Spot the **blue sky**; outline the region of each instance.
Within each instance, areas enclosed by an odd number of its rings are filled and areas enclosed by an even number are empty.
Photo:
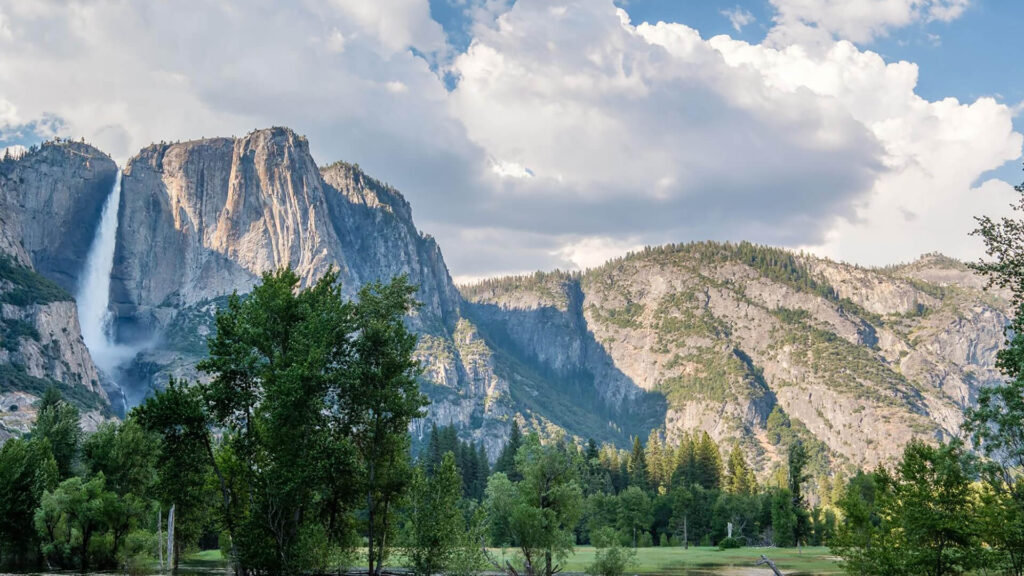
[[[286,125],[307,136],[317,162],[351,161],[400,189],[411,202],[419,228],[437,237],[453,275],[462,280],[539,269],[588,267],[644,245],[695,240],[747,240],[799,249],[866,265],[906,261],[933,250],[968,259],[980,255],[980,243],[968,236],[975,214],[1005,215],[1021,179],[1024,87],[1015,42],[1024,14],[1024,2],[1005,0],[438,0],[309,0],[299,3],[193,0],[170,3],[127,3],[111,0],[0,1],[0,146],[27,146],[49,136],[84,138],[124,163],[149,142],[244,134],[256,127]]]

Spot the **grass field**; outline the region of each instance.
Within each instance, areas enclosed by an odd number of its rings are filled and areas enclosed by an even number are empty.
[[[765,567],[755,568],[754,565],[763,553],[776,563],[777,567],[786,574],[835,575],[843,573],[827,547],[807,547],[798,554],[796,549],[762,548],[747,548],[724,550],[708,547],[692,547],[687,550],[675,547],[663,548],[637,548],[636,562],[626,574],[719,574],[733,576],[771,574]],[[584,572],[593,561],[595,548],[583,546],[578,547],[563,567],[563,572]],[[222,558],[220,551],[205,551],[189,557],[201,561],[214,561]],[[495,557],[501,558],[503,554],[510,559],[514,556],[514,549],[491,550]],[[401,557],[396,555],[393,559],[395,564],[402,564]]]

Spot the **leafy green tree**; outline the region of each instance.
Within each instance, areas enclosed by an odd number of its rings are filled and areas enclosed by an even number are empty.
[[[105,489],[105,479],[101,473],[87,481],[75,476],[64,481],[54,490],[44,493],[34,516],[34,525],[41,539],[43,553],[51,563],[67,568],[77,567],[84,572],[90,568],[90,546],[94,537],[106,531],[113,512],[111,508],[117,504],[117,495]]]
[[[360,289],[354,317],[357,336],[352,344],[356,360],[353,366],[352,382],[359,393],[350,397],[355,445],[365,470],[365,494],[367,511],[368,555],[369,573],[379,576],[390,545],[389,538],[396,509],[408,486],[409,472],[408,449],[408,427],[414,419],[424,416],[423,408],[428,404],[426,397],[420,393],[417,382],[420,366],[413,356],[418,338],[405,327],[404,318],[417,304],[413,298],[416,288],[402,276],[388,284],[370,283]]]
[[[939,576],[962,573],[983,566],[986,558],[978,537],[978,501],[971,485],[974,465],[970,457],[957,442],[935,447],[916,440],[908,444],[895,475],[879,468],[869,479],[861,475],[853,479],[846,494],[840,502],[845,518],[838,531],[833,548],[843,558],[847,572],[868,575],[906,574]]]
[[[79,422],[80,416],[78,409],[63,399],[56,388],[50,387],[46,391],[39,404],[36,422],[31,432],[32,436],[48,440],[58,468],[59,478],[62,480],[73,476],[82,437],[82,433]]]
[[[977,219],[978,226],[974,233],[983,239],[990,260],[976,264],[974,269],[987,276],[990,284],[1007,290],[1011,293],[1014,313],[1006,332],[1007,338],[1004,348],[997,353],[997,366],[1006,378],[1003,384],[981,389],[975,406],[968,410],[965,426],[972,434],[975,445],[988,458],[982,476],[987,486],[986,518],[1000,520],[989,522],[983,527],[985,539],[1005,554],[1009,572],[1017,576],[1024,574],[1024,455],[1024,219],[1005,217],[997,220],[984,216]],[[1013,207],[1016,212],[1024,211],[1024,184],[1015,188],[1023,196]]]
[[[88,476],[103,472],[107,488],[121,495],[131,494],[141,497],[147,496],[156,476],[155,466],[158,447],[158,438],[141,427],[135,419],[130,418],[124,422],[107,422],[100,425],[96,432],[86,437],[82,445],[82,458]]]
[[[0,566],[23,568],[34,559],[37,546],[37,535],[32,528],[36,509],[44,493],[56,487],[58,476],[57,466],[47,440],[38,438],[30,440],[16,438],[9,440],[0,447]]]
[[[868,575],[897,575],[906,573],[903,563],[903,540],[889,512],[896,506],[895,482],[885,469],[881,468],[877,472],[868,474],[860,472],[851,479],[838,502],[843,517],[831,546],[832,551],[843,558],[843,567],[849,574]]]
[[[427,476],[418,468],[413,490],[412,518],[413,542],[408,554],[416,574],[427,576],[448,571],[454,561],[458,547],[466,532],[465,521],[459,508],[461,492],[461,481],[452,452],[446,452],[433,476]]]
[[[175,544],[178,553],[172,555],[177,565],[182,545],[195,542],[208,519],[211,509],[219,509],[223,526],[231,538],[235,533],[235,514],[232,510],[232,497],[222,471],[217,467],[211,435],[209,417],[205,410],[200,388],[188,386],[185,382],[171,379],[166,388],[147,398],[143,404],[135,408],[129,421],[136,421],[155,438],[156,457],[152,492],[162,510],[175,506]],[[215,469],[219,498],[214,498],[212,504],[207,493],[210,477]],[[231,556],[237,559],[237,551],[232,537]]]
[[[619,525],[621,529],[630,535],[633,549],[638,546],[638,536],[650,526],[653,520],[652,509],[652,504],[649,496],[637,486],[630,486],[619,495]]]
[[[898,517],[907,542],[906,559],[912,572],[937,576],[960,573],[975,563],[979,546],[977,538],[977,509],[971,486],[973,464],[969,455],[956,443],[936,447],[912,440],[907,446],[899,468],[898,501]]]
[[[529,576],[550,576],[559,570],[557,563],[563,561],[573,549],[575,537],[574,530],[581,516],[582,493],[578,483],[578,471],[563,444],[542,445],[535,434],[530,434],[516,456],[516,467],[523,479],[514,485],[501,473],[493,475],[487,489],[487,506],[492,523],[492,529],[499,541],[506,541],[519,549],[525,573]]]
[[[157,490],[176,505],[187,496],[169,485],[177,479],[181,486],[190,486],[208,470],[213,470],[221,497],[220,525],[227,531],[236,572],[289,573],[319,570],[338,550],[352,545],[352,520],[360,494],[366,506],[371,572],[378,574],[389,546],[394,517],[409,484],[408,427],[426,402],[415,383],[419,365],[411,358],[417,339],[404,326],[404,315],[412,309],[414,288],[404,278],[363,286],[355,304],[344,300],[333,270],[305,289],[299,289],[299,279],[289,268],[266,275],[247,298],[232,297],[216,318],[217,334],[209,340],[209,357],[198,365],[212,378],[197,384],[194,391],[172,382],[165,394],[138,414],[145,427],[162,435],[160,450],[182,468],[160,467]],[[186,460],[205,456],[207,468],[187,465]],[[217,446],[211,440],[211,427],[222,436]]]

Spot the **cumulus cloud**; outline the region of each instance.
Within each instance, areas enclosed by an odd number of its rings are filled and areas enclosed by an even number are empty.
[[[740,6],[735,7],[730,9],[722,10],[721,14],[729,19],[730,23],[737,32],[742,32],[743,28],[755,22],[756,18],[752,13]]]
[[[0,4],[0,134],[85,136],[122,161],[150,142],[244,133],[259,126],[288,125],[307,135],[319,162],[347,159],[396,186],[410,198],[420,227],[437,237],[454,276],[463,279],[548,268],[588,267],[644,244],[705,239],[753,241],[799,247],[871,264],[905,259],[936,248],[967,257],[972,249],[963,237],[975,213],[997,213],[1008,201],[1009,185],[980,179],[987,171],[1020,156],[1021,136],[1012,130],[1013,110],[991,99],[926,101],[915,94],[917,67],[907,62],[889,62],[838,37],[863,40],[911,23],[956,18],[967,5],[965,0],[776,0],[775,28],[765,43],[751,44],[723,36],[708,39],[681,23],[635,23],[609,0],[465,0],[472,40],[462,52],[451,47],[425,0],[264,2],[193,0],[171,3],[126,3],[109,0],[44,1]],[[813,35],[816,43],[785,39]],[[23,143],[0,137],[0,146]]]
[[[887,35],[891,30],[922,22],[939,21],[949,22],[961,16],[970,4],[970,0],[769,0],[777,11],[775,18],[776,26],[769,36],[769,43],[778,46],[783,46],[796,41],[820,40],[834,36],[855,42],[868,42],[878,37]]]

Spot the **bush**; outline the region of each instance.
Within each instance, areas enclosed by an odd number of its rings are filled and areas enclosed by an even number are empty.
[[[743,547],[743,543],[740,539],[736,538],[726,537],[719,541],[718,548],[722,550],[729,549],[734,549]]]
[[[619,538],[615,531],[608,527],[603,527],[592,534],[592,541],[597,549],[594,561],[587,569],[588,573],[595,576],[622,576],[628,567],[635,563],[635,551],[624,547],[619,542]]]

